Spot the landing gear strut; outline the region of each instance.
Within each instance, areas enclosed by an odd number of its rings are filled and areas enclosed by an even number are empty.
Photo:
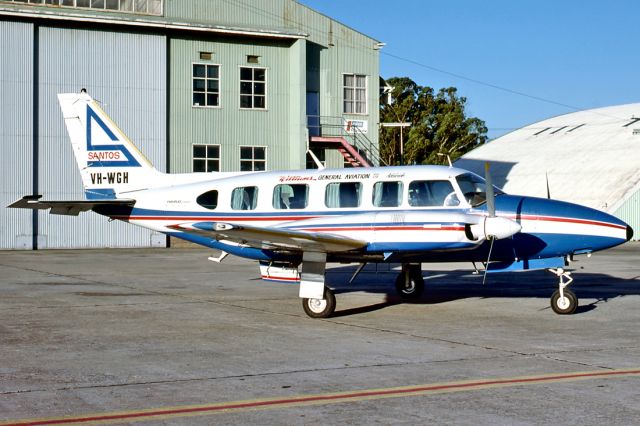
[[[548,271],[559,277],[559,288],[552,295],[550,301],[551,307],[555,313],[562,315],[573,314],[576,310],[578,306],[578,297],[570,290],[567,287],[572,283],[573,279],[570,272],[565,271],[561,268],[555,269],[548,269]]]
[[[420,264],[403,264],[401,273],[398,276],[395,283],[396,290],[403,299],[412,300],[419,299],[424,290],[424,281],[422,275]]]
[[[302,305],[305,312],[310,318],[328,318],[334,313],[336,306],[336,300],[333,291],[329,288],[325,286],[324,293],[324,299],[306,298],[302,298]]]

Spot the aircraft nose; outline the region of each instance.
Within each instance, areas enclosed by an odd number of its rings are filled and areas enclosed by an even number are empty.
[[[628,225],[626,231],[627,241],[629,241],[633,238],[634,232],[632,227]]]

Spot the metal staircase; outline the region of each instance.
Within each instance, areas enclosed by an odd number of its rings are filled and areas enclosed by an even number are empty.
[[[381,165],[381,161],[378,147],[357,127],[349,126],[347,121],[342,117],[318,116],[308,116],[308,126],[310,138],[309,144],[309,148],[330,149],[338,150],[343,156],[346,162],[353,167],[369,167]]]

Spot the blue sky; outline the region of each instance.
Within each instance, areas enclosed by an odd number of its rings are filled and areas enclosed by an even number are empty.
[[[535,0],[449,0],[445,1],[419,0],[398,1],[364,0],[298,0],[302,3],[386,44],[380,55],[380,72],[383,77],[406,76],[423,85],[438,88],[452,86],[457,87],[461,95],[467,97],[469,114],[485,120],[492,138],[543,119],[577,110],[629,103],[640,102],[640,1],[624,0]],[[430,67],[553,102],[546,102],[496,89],[433,70]]]

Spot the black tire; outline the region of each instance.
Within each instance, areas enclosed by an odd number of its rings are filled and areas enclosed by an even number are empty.
[[[318,299],[302,298],[302,305],[305,312],[310,318],[328,318],[334,313],[336,306],[336,301],[335,296],[332,290],[326,287],[325,286],[324,295],[324,300]]]
[[[556,314],[562,315],[566,315],[573,314],[576,310],[578,306],[578,299],[576,295],[570,290],[564,288],[564,300],[561,300],[559,290],[556,290],[552,295],[550,301],[551,307]]]
[[[398,293],[403,299],[410,300],[415,300],[420,298],[424,291],[424,281],[420,267],[411,266],[411,267],[404,270],[396,277],[395,286]]]

